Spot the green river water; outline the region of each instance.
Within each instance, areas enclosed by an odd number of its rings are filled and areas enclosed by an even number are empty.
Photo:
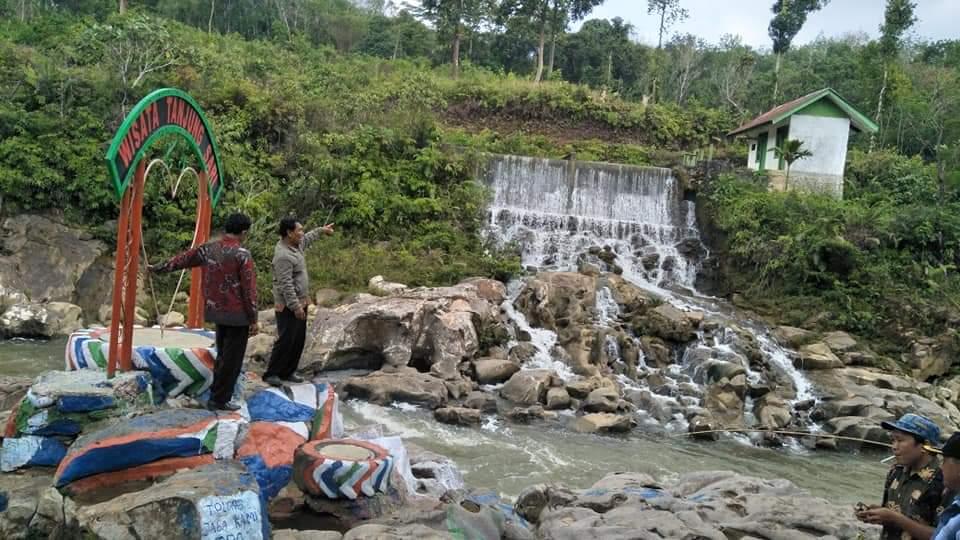
[[[665,480],[675,475],[697,470],[727,470],[767,478],[786,478],[814,493],[838,504],[849,505],[861,500],[869,503],[879,497],[886,467],[878,462],[886,455],[880,452],[853,453],[759,448],[731,438],[712,443],[698,442],[675,436],[634,433],[627,437],[608,437],[573,433],[561,428],[488,421],[481,429],[463,428],[436,423],[427,411],[414,408],[382,407],[363,402],[349,401],[342,406],[348,426],[378,423],[427,449],[449,457],[458,464],[469,486],[494,490],[506,496],[516,496],[524,487],[540,482],[558,482],[574,488],[587,487],[610,471],[643,471]],[[47,369],[63,369],[64,340],[45,341],[0,341],[0,375],[35,375]]]

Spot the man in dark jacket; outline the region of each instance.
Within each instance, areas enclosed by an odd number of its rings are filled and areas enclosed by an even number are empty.
[[[242,246],[252,223],[248,216],[236,213],[229,216],[225,224],[225,234],[221,239],[212,241],[184,252],[161,264],[148,267],[151,272],[162,273],[188,268],[203,266],[204,317],[207,322],[215,324],[217,353],[208,409],[239,410],[240,406],[230,401],[237,379],[240,374],[249,336],[258,333],[256,269],[250,252]]]
[[[305,344],[307,309],[309,302],[309,283],[304,252],[320,235],[333,235],[333,224],[328,224],[305,233],[302,224],[292,217],[281,219],[278,229],[280,239],[275,248],[273,260],[273,292],[278,332],[278,337],[274,345],[267,370],[264,375],[264,381],[275,386],[281,385],[283,381],[294,382],[302,382],[301,378],[295,374]]]

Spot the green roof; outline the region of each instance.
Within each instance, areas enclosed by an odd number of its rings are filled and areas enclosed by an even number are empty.
[[[828,100],[842,111],[850,119],[852,127],[860,131],[872,133],[878,131],[878,126],[869,118],[858,111],[831,88],[825,88],[802,97],[780,105],[729,132],[727,136],[733,136],[767,124],[777,124],[808,107],[824,99]]]

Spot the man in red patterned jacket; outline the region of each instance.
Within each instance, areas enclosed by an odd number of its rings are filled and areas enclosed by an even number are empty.
[[[148,267],[151,272],[162,273],[199,266],[203,266],[203,293],[205,302],[204,315],[207,322],[215,324],[217,355],[208,409],[239,410],[240,406],[230,401],[237,379],[240,374],[249,336],[255,335],[258,331],[256,269],[250,252],[241,246],[252,224],[248,216],[236,212],[227,218],[223,237],[184,252],[161,264]]]

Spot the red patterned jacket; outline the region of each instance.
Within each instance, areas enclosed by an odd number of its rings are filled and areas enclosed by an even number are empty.
[[[200,266],[203,266],[203,291],[205,303],[204,315],[207,322],[228,326],[246,326],[257,322],[258,313],[257,306],[256,269],[250,252],[242,246],[236,238],[226,236],[219,240],[212,241],[184,252],[161,264],[153,267],[154,272],[162,273]]]

